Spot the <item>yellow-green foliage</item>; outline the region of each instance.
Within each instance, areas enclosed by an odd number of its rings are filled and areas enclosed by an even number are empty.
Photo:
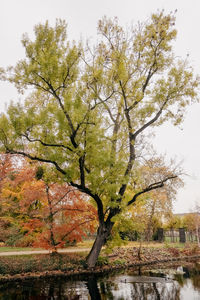
[[[162,11],[155,14],[145,23],[140,23],[132,29],[125,31],[118,23],[117,17],[113,20],[104,17],[98,24],[99,42],[95,45],[86,47],[80,43],[69,42],[67,38],[67,27],[65,21],[57,20],[55,27],[51,27],[48,22],[35,26],[35,39],[31,40],[27,35],[23,36],[22,43],[25,49],[26,57],[18,62],[15,67],[11,67],[6,70],[0,70],[1,78],[9,81],[15,85],[20,93],[26,95],[23,103],[11,103],[6,114],[2,114],[0,120],[0,135],[1,149],[11,153],[19,153],[32,159],[52,164],[60,173],[63,179],[93,198],[98,207],[101,224],[107,219],[117,223],[113,231],[119,231],[121,226],[130,226],[130,224],[121,225],[124,221],[129,222],[129,217],[124,210],[134,194],[144,190],[145,181],[138,170],[142,163],[139,157],[142,149],[147,151],[149,158],[149,147],[142,136],[147,128],[160,125],[165,121],[171,120],[177,126],[183,119],[187,105],[197,100],[199,79],[194,77],[190,66],[186,60],[177,60],[172,51],[172,46],[176,36],[176,30],[174,26],[175,18],[172,13],[166,14]],[[115,219],[111,218],[121,212]]]

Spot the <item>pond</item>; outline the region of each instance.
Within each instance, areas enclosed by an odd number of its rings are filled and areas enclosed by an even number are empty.
[[[186,300],[191,299],[195,300],[200,299],[200,268],[196,265],[191,266],[188,268],[181,266],[175,268],[155,269],[144,270],[140,269],[136,270],[129,270],[101,275],[93,275],[86,277],[57,278],[34,280],[26,280],[23,282],[16,282],[0,285],[0,300],[79,300],[86,300],[90,299],[95,300],[115,300],[125,300],[134,299],[138,300],[147,299],[152,300],[156,299],[169,300]]]

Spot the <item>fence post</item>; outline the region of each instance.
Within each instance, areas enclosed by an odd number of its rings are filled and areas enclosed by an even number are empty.
[[[179,239],[180,243],[185,243],[186,241],[185,228],[179,228]]]
[[[159,242],[163,242],[164,240],[164,232],[163,228],[158,228],[158,240]]]

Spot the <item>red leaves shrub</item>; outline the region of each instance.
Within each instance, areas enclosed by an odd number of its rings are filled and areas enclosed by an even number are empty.
[[[167,249],[170,254],[172,254],[173,257],[177,257],[180,256],[180,250],[176,248],[172,247],[171,247]]]

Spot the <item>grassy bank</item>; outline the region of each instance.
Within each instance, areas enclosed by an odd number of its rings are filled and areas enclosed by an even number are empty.
[[[4,247],[0,247],[0,253],[3,252],[14,252],[12,251],[17,252],[31,251],[42,250],[41,248],[23,247],[6,247],[2,246]]]
[[[75,253],[60,254],[46,254],[28,255],[14,256],[0,257],[0,279],[7,277],[18,275],[22,277],[37,276],[58,272],[62,272],[67,275],[82,273],[86,271],[85,259],[87,254],[86,252],[81,252]],[[194,257],[200,257],[200,249],[195,245],[177,245],[177,247],[172,247],[165,244],[159,244],[155,243],[142,245],[141,250],[139,244],[135,243],[130,243],[125,247],[115,248],[110,254],[103,250],[99,259],[96,267],[93,271],[97,272],[116,268],[125,267],[132,265],[145,264],[165,261],[170,260],[173,258],[178,259]],[[84,245],[79,245],[78,249]],[[85,246],[89,246],[88,242]]]
[[[0,246],[0,253],[3,252],[19,252],[30,251],[34,251],[45,250],[41,248],[25,247],[12,247]],[[86,240],[73,246],[69,246],[69,248],[79,249],[86,248],[91,248],[94,241],[95,240]]]
[[[81,266],[81,258],[83,261],[84,257],[82,259],[80,252],[78,255],[74,254],[57,254],[51,255],[47,254],[43,255],[31,255],[27,256],[27,255],[16,256],[0,257],[0,275],[8,275],[6,274],[13,275],[20,274],[24,276],[27,273],[41,272],[61,270],[62,271],[69,271],[77,268],[77,264]]]
[[[142,245],[142,247],[147,248],[168,248],[166,247],[173,248],[179,248],[181,249],[187,247],[188,245],[181,243],[165,243],[147,242],[143,242]],[[17,252],[32,251],[36,251],[45,250],[41,248],[23,247],[9,247],[1,246],[0,249],[0,253],[3,252]],[[69,246],[68,248],[73,249],[76,251],[78,249],[91,248],[93,244],[94,240],[86,240],[73,246]],[[123,246],[123,248],[136,247],[136,248],[141,246],[139,242],[127,242],[125,246]],[[195,247],[195,244],[191,244],[190,246],[193,247],[191,246]]]

